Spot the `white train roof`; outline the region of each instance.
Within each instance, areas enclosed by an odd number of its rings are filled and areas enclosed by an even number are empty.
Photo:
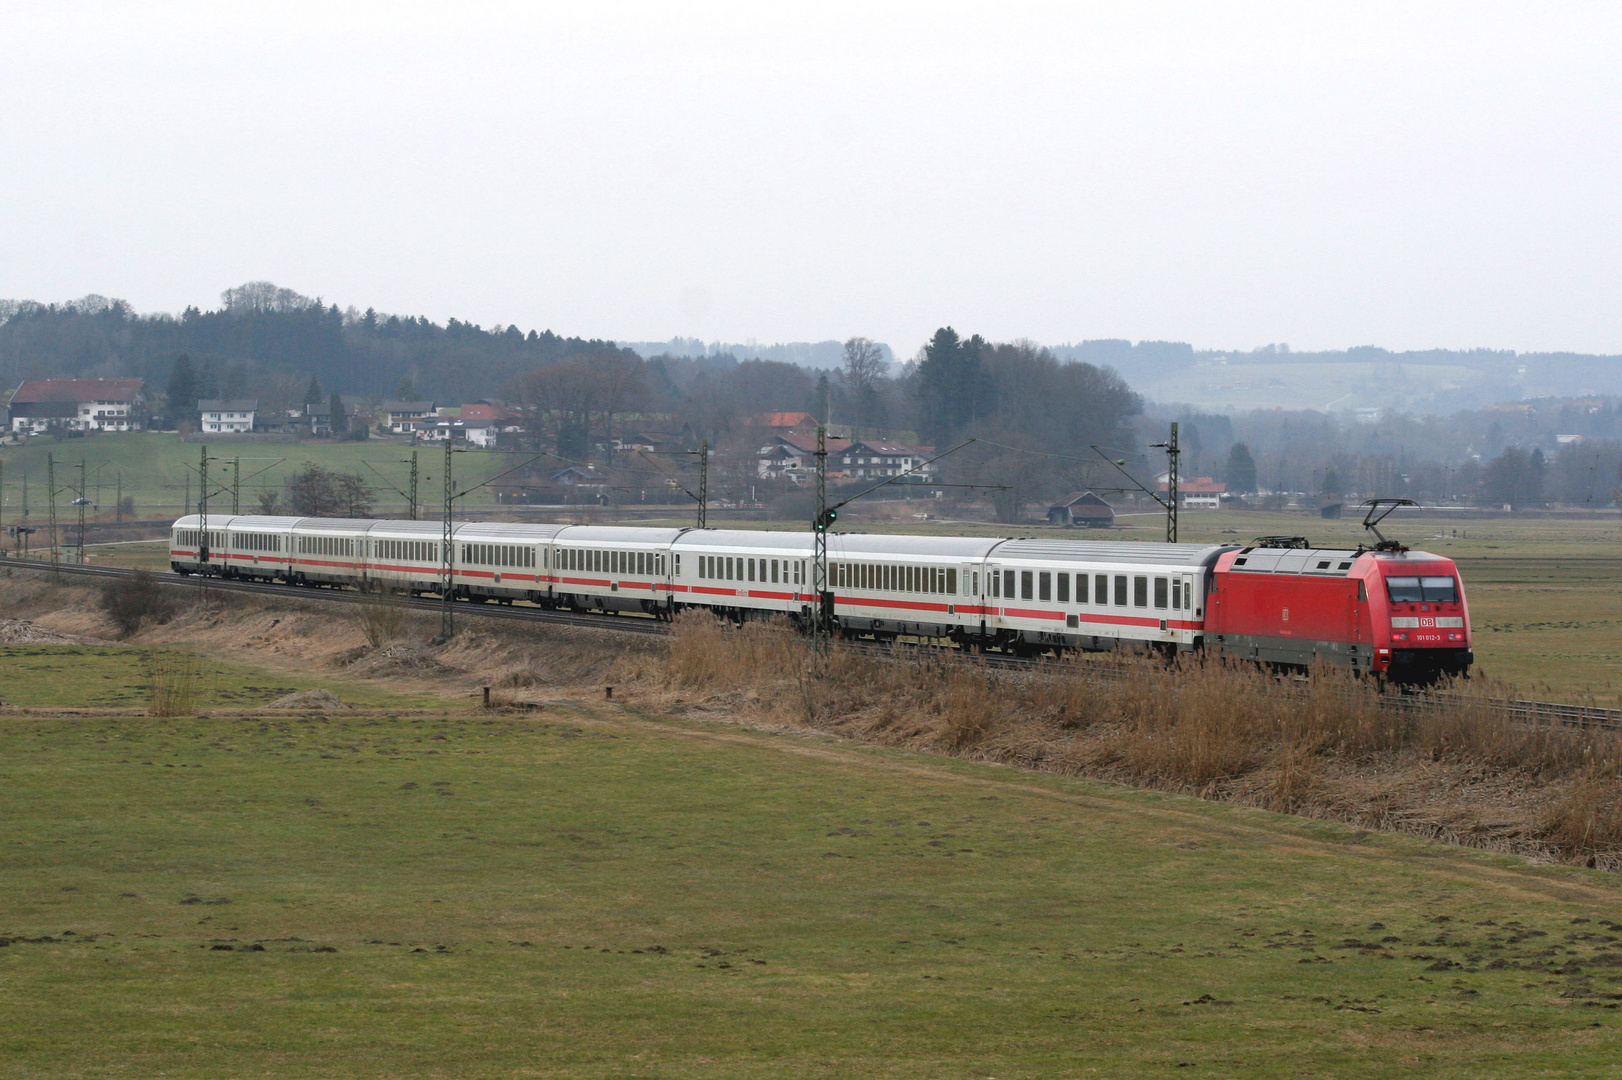
[[[635,545],[666,544],[673,542],[687,530],[681,528],[580,525],[560,526],[557,543],[587,546],[594,544],[631,544]]]
[[[425,538],[434,539],[443,538],[443,522],[435,520],[385,519],[373,521],[368,531],[373,536],[389,538],[402,537],[416,539]],[[465,522],[453,522],[453,529],[458,531],[470,524]]]
[[[674,546],[686,548],[712,548],[735,549],[742,548],[784,551],[807,552],[812,548],[812,538],[809,532],[752,530],[688,529],[674,539]]]
[[[457,539],[480,539],[501,540],[509,542],[536,542],[550,540],[569,526],[552,524],[497,522],[469,522],[458,524],[454,531]]]
[[[1233,549],[1237,545],[1208,545],[1044,539],[1009,540],[996,548],[993,557],[1005,559],[1025,559],[1044,562],[1098,562],[1155,565],[1175,565],[1195,567],[1207,565],[1223,552]]]
[[[829,535],[829,557],[850,557],[868,554],[967,559],[984,558],[1003,541],[997,538],[985,538],[909,535],[856,534],[843,533]]]

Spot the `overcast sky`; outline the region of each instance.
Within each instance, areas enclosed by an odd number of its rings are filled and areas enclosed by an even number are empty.
[[[1484,347],[1622,352],[1622,5],[1355,4],[741,5],[219,4],[0,3],[0,297],[61,300],[92,292],[127,298],[141,311],[215,305],[223,288],[258,278],[347,305],[628,340],[685,336],[764,343],[868,335],[910,354],[936,326],[1051,343],[1102,337],[1187,340],[1201,347]]]

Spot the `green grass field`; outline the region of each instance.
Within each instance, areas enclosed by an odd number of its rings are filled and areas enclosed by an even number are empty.
[[[143,708],[148,705],[148,653],[144,650],[112,645],[76,645],[27,644],[0,646],[0,697],[6,704],[27,708]],[[443,700],[429,695],[396,693],[377,683],[316,677],[302,671],[276,671],[200,653],[196,655],[196,705],[202,709],[240,709],[261,707],[280,697],[305,690],[324,689],[339,693],[346,703],[367,708],[427,708],[443,706]]]
[[[6,824],[0,900],[0,1057],[6,1077],[289,1076],[945,1077],[1150,1076],[1612,1076],[1622,1044],[1622,898],[1613,879],[1348,829],[950,760],[619,713],[546,713],[541,718],[193,720],[13,717],[0,726],[0,811]]]
[[[4,524],[16,524],[21,518],[25,474],[31,523],[42,527],[47,517],[47,456],[56,459],[59,516],[65,522],[74,515],[68,507],[76,493],[79,461],[86,462],[86,496],[97,502],[100,520],[112,520],[120,472],[124,494],[134,497],[138,519],[156,519],[178,516],[189,492],[195,506],[201,443],[184,442],[175,434],[143,432],[124,434],[97,434],[58,441],[39,436],[20,446],[0,447],[0,462],[4,462]],[[287,478],[309,461],[338,472],[360,472],[377,490],[377,511],[403,514],[408,500],[387,485],[407,491],[411,445],[374,439],[363,442],[312,440],[297,442],[248,442],[223,439],[210,443],[211,505],[217,512],[230,510],[231,458],[239,458],[239,502],[243,512],[256,512],[258,492],[267,488],[282,489]],[[519,461],[507,455],[465,452],[455,457],[459,488],[485,480]],[[442,456],[435,448],[419,448],[419,492],[424,502],[431,503],[439,491]]]

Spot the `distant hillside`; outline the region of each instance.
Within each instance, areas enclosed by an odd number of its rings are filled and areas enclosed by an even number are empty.
[[[1338,351],[1294,352],[1284,345],[1248,352],[1197,350],[1187,343],[1098,340],[1050,347],[1057,357],[1115,367],[1139,393],[1160,404],[1185,404],[1210,412],[1231,412],[1260,408],[1314,409],[1322,411],[1386,410],[1444,415],[1497,403],[1545,397],[1617,396],[1622,393],[1622,356],[1477,350],[1437,350],[1394,352],[1371,346]]]
[[[623,344],[646,359],[661,355],[698,359],[729,355],[741,360],[756,359],[795,364],[803,367],[819,369],[834,369],[842,366],[844,357],[844,342],[834,341],[779,343],[774,344],[706,342],[700,339],[676,337],[664,342],[627,342]],[[875,342],[883,355],[883,359],[892,365],[895,361],[894,353],[888,345]]]

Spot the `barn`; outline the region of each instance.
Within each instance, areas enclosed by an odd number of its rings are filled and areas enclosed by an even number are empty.
[[[1048,524],[1065,527],[1109,528],[1113,526],[1115,515],[1113,509],[1100,497],[1090,491],[1073,493],[1047,509]]]

